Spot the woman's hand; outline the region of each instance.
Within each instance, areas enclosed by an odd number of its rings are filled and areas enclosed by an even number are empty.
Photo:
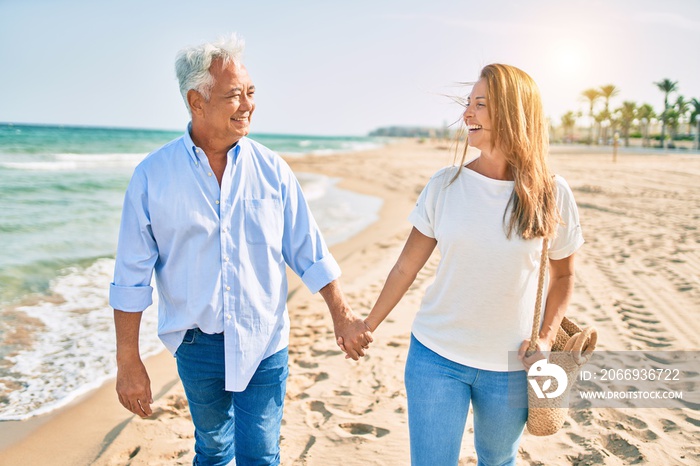
[[[341,350],[346,353],[345,358],[357,360],[359,357],[352,357],[351,347],[346,347],[346,342],[353,342],[355,347],[356,347],[355,352],[361,357],[365,356],[365,351],[369,349],[369,344],[373,342],[372,331],[365,321],[358,318],[353,324],[353,325],[347,328],[343,336],[337,336],[337,343]]]
[[[523,341],[518,352],[518,357],[527,372],[535,362],[547,358],[544,353],[551,351],[552,344],[548,341],[542,339],[538,339],[535,351],[530,354],[527,353],[530,342],[529,339]]]

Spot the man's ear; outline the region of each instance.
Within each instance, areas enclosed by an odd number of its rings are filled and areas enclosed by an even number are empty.
[[[194,89],[190,89],[187,93],[187,100],[192,114],[196,114],[198,116],[203,116],[203,104],[205,100],[203,95]]]

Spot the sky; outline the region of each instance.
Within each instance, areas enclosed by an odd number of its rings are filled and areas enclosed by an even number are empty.
[[[177,50],[235,32],[247,40],[244,61],[256,87],[256,107],[252,125],[252,132],[315,135],[364,135],[376,127],[399,125],[440,127],[458,120],[462,110],[448,96],[466,96],[470,90],[463,83],[476,81],[482,66],[497,62],[518,66],[533,77],[541,89],[546,114],[557,124],[566,111],[587,111],[580,92],[590,88],[614,83],[621,91],[610,103],[613,109],[626,100],[650,104],[660,112],[664,96],[653,83],[667,78],[678,83],[679,93],[688,99],[700,97],[700,60],[696,59],[700,40],[700,0],[529,0],[460,0],[319,0],[199,1],[163,0],[0,0],[0,122],[104,126],[182,130],[189,120],[174,74],[174,60]]]

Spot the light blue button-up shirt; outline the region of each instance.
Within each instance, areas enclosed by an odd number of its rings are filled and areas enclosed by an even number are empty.
[[[230,151],[220,187],[203,150],[196,147],[188,132],[151,154],[136,167],[125,196],[113,282],[110,288],[110,306],[124,312],[141,312],[152,303],[151,278],[155,270],[158,298],[158,335],[170,352],[175,353],[188,329],[197,327],[206,333],[225,333],[226,391],[241,391],[246,388],[261,360],[286,347],[289,341],[289,318],[286,307],[287,287],[285,263],[297,273],[313,294],[340,276],[340,269],[328,250],[296,179],[286,162],[264,146],[244,137]]]

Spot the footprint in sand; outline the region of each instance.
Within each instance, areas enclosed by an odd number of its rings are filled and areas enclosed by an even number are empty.
[[[327,356],[336,356],[344,353],[340,350],[324,350],[311,348],[312,356],[316,357]]]
[[[570,417],[574,420],[576,424],[582,425],[589,426],[594,418],[591,410],[587,409],[577,409],[570,412]]]
[[[685,419],[688,423],[692,424],[697,427],[700,427],[700,419],[696,419],[689,416],[686,416]]]
[[[387,429],[377,427],[369,424],[357,423],[344,423],[337,426],[340,428],[339,433],[341,436],[348,437],[359,437],[372,440],[375,440],[384,436],[391,432]]]
[[[311,435],[308,440],[303,451],[302,452],[299,456],[297,460],[294,464],[296,465],[296,464],[300,463],[305,465],[308,454],[310,450],[314,445],[316,442],[316,437],[312,435]]]
[[[140,446],[136,446],[129,454],[128,457],[130,460],[132,459],[140,452],[141,448]]]
[[[161,459],[168,461],[178,460],[191,453],[191,450],[181,449],[168,454],[162,456]],[[171,464],[173,463],[168,463]]]
[[[674,422],[670,420],[666,419],[662,419],[661,422],[662,423],[664,432],[668,433],[669,432],[673,432],[678,431],[680,430],[680,426],[679,426]]]
[[[619,458],[626,462],[624,464],[633,464],[646,462],[646,458],[641,453],[639,449],[621,436],[617,434],[612,434],[603,437],[602,440],[605,448]]]
[[[310,427],[314,428],[318,428],[325,423],[334,415],[326,409],[324,402],[317,400],[307,401],[307,407],[306,424]]]
[[[310,396],[305,391],[316,383],[328,379],[329,377],[328,373],[324,372],[320,372],[318,373],[306,373],[296,374],[290,377],[287,382],[286,398],[290,400],[302,400]]]
[[[299,361],[295,361],[298,366],[305,369],[313,369],[318,367],[318,363],[301,360],[297,360]]]
[[[598,424],[608,429],[615,431],[628,430],[624,426],[631,426],[635,428],[629,431],[631,435],[645,442],[657,440],[660,437],[652,430],[651,430],[646,422],[633,416],[629,416],[623,413],[613,410],[608,413],[614,420],[601,420],[597,421]]]
[[[646,429],[649,427],[647,423],[640,419],[615,410],[612,410],[610,413],[611,416],[619,421],[630,425],[634,427],[638,430]]]
[[[165,406],[154,406],[152,415],[144,419],[147,421],[154,421],[166,415],[168,419],[175,417],[189,417],[188,403],[185,397],[176,395],[172,395],[165,400]]]

